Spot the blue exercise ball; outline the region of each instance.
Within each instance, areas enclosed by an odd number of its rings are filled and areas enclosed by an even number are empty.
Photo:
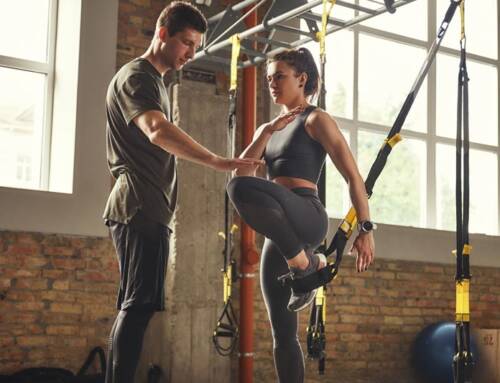
[[[453,358],[455,354],[455,332],[456,324],[453,322],[439,322],[427,326],[416,336],[412,354],[414,366],[418,374],[425,379],[425,383],[454,383],[453,372]],[[471,350],[475,360],[477,355],[477,348],[471,334]]]

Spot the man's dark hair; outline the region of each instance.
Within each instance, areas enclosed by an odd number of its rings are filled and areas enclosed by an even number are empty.
[[[203,14],[196,7],[189,3],[184,1],[174,1],[165,7],[158,18],[156,26],[157,28],[162,27],[166,27],[170,36],[172,36],[188,27],[202,33],[206,32],[208,25],[207,21]]]

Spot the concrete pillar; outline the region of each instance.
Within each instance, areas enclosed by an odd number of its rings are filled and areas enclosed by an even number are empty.
[[[223,265],[223,240],[216,234],[223,229],[225,174],[182,160],[178,160],[179,196],[167,275],[167,311],[155,315],[147,331],[140,367],[137,376],[140,381],[146,381],[148,363],[158,363],[166,373],[167,378],[161,382],[203,383],[221,383],[230,381],[230,359],[217,354],[212,343],[212,333],[222,307],[222,279],[220,271]],[[228,107],[226,95],[217,95],[215,84],[182,80],[182,84],[174,88],[174,104],[173,113],[175,123],[199,142],[217,154],[225,154],[226,148],[227,117]]]

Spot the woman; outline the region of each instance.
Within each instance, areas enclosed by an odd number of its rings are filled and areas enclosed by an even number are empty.
[[[309,104],[309,100],[317,92],[319,79],[318,71],[311,53],[305,48],[279,53],[268,62],[267,79],[273,101],[283,107],[282,115],[259,127],[252,142],[239,157],[265,160],[269,180],[256,177],[256,167],[238,169],[228,188],[228,193],[241,218],[255,230],[265,236],[261,259],[261,285],[273,332],[275,365],[280,382],[302,382],[304,375],[304,361],[297,335],[298,311],[306,307],[315,298],[316,290],[298,295],[280,284],[277,278],[291,270],[293,278],[300,279],[327,265],[325,255],[313,253],[326,236],[328,225],[328,216],[317,195],[317,183],[327,153],[348,184],[352,202],[362,227],[353,245],[357,258],[356,265],[358,272],[365,271],[374,259],[374,245],[365,186],[353,157],[335,121],[324,111]]]

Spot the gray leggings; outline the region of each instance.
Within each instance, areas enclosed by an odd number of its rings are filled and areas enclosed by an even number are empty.
[[[261,256],[260,279],[261,287],[271,324],[274,343],[274,359],[279,382],[286,383],[302,383],[304,379],[304,359],[298,339],[298,314],[286,310],[291,292],[289,288],[285,288],[277,281],[278,277],[289,271],[286,260],[296,256],[301,250],[312,251],[322,242],[327,233],[328,219],[326,212],[315,191],[308,188],[299,188],[291,190],[265,179],[254,177],[234,177],[228,185],[228,193],[236,209],[244,221],[255,230],[266,237]]]

